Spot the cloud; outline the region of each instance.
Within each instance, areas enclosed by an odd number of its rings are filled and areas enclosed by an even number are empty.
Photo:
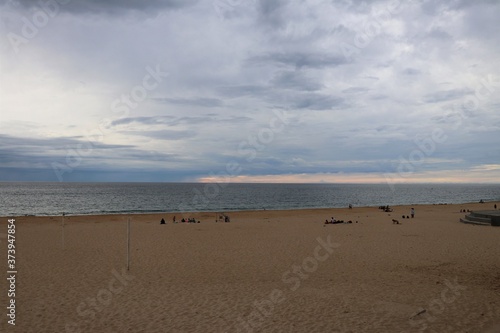
[[[444,90],[431,93],[426,95],[424,99],[425,103],[436,103],[453,100],[459,99],[464,97],[468,95],[474,94],[474,91],[470,89],[454,89],[450,90]]]
[[[100,142],[90,142],[81,138],[30,138],[0,135],[0,180],[7,181],[24,180],[55,181],[59,180],[57,174],[71,172],[75,169],[84,170],[93,167],[99,169],[104,169],[111,159],[120,164],[119,160],[135,160],[136,158],[151,159],[151,155],[144,153],[130,145],[107,144]]]
[[[352,87],[342,90],[342,93],[350,94],[365,93],[369,91],[369,89],[365,87]]]
[[[131,135],[147,137],[159,140],[167,140],[165,141],[179,140],[196,137],[196,132],[192,131],[183,130],[185,131],[162,130],[136,131],[129,130],[124,131],[120,131],[120,133],[130,136]]]
[[[117,119],[111,122],[110,125],[112,126],[129,125],[127,124],[137,123],[145,125],[150,125],[167,124],[174,121],[175,117],[171,116],[160,116],[158,117],[130,117]]]
[[[238,123],[250,120],[251,118],[243,116],[220,116],[217,114],[206,114],[208,115],[196,116],[169,116],[135,117],[130,117],[117,119],[111,122],[110,126],[117,127],[115,126],[134,125],[132,124],[140,125],[151,126],[172,127],[182,125],[189,125],[187,126],[199,125],[223,123]]]
[[[403,74],[410,75],[417,75],[421,74],[421,71],[417,69],[411,68],[407,68],[403,70]]]
[[[341,107],[346,105],[346,101],[342,98],[334,96],[316,93],[302,93],[294,96],[290,98],[294,101],[294,107],[298,109],[321,110],[330,110]]]
[[[443,41],[448,41],[453,39],[451,35],[445,31],[439,28],[434,28],[427,33],[427,37]]]
[[[84,14],[88,13],[97,14],[109,14],[113,15],[122,14],[128,11],[132,11],[140,13],[147,13],[151,14],[163,10],[177,9],[195,4],[198,0],[153,0],[145,1],[123,0],[111,0],[101,1],[97,0],[63,1],[59,0],[58,2],[60,10],[66,11],[75,14]],[[40,8],[40,1],[32,0],[17,0],[13,3],[19,4],[29,9]]]
[[[0,127],[0,167],[15,180],[55,177],[50,163],[67,164],[68,151],[79,151],[81,159],[66,176],[72,179],[121,179],[195,180],[224,169],[227,162],[236,161],[245,169],[241,176],[295,176],[296,181],[303,175],[310,180],[349,179],[370,180],[395,171],[402,158],[409,159],[412,152],[420,149],[419,139],[432,143],[432,130],[441,129],[448,139],[437,144],[416,169],[417,179],[428,179],[465,178],[462,170],[473,171],[484,165],[495,165],[500,155],[500,107],[498,55],[500,51],[499,21],[500,5],[497,1],[472,1],[458,0],[407,2],[391,12],[387,1],[259,0],[240,1],[212,0],[182,1],[73,1],[60,6],[58,14],[43,23],[39,0],[2,2],[0,14],[2,37],[0,75],[5,83],[0,89],[2,108]],[[157,81],[147,80],[150,68],[169,73]],[[16,51],[9,38],[13,33],[23,38]],[[91,149],[84,150],[89,133],[95,133]],[[356,51],[346,56],[342,48],[347,43]],[[117,109],[116,100],[131,100]]]
[[[153,98],[152,100],[162,103],[167,103],[179,105],[198,106],[211,108],[212,107],[220,107],[224,105],[223,101],[219,99],[215,98],[203,98]]]
[[[297,69],[306,68],[319,68],[340,66],[347,63],[347,61],[345,57],[341,55],[336,55],[316,53],[291,52],[293,53],[273,53],[250,57],[248,60],[249,64],[253,65],[276,64],[290,66]]]
[[[233,98],[249,96],[260,96],[265,95],[269,92],[269,87],[262,85],[232,85],[230,86],[222,86],[218,87],[219,92],[224,96],[229,98]]]
[[[14,146],[17,151],[29,151],[40,152],[41,149],[57,151],[64,147],[73,146],[80,144],[86,139],[80,136],[72,137],[64,137],[42,138],[36,138],[18,137],[0,134],[0,143],[1,141],[0,149],[14,151]],[[91,144],[99,149],[106,149],[129,148],[134,147],[130,145],[108,144],[100,142],[94,142]]]
[[[278,71],[274,76],[270,83],[275,87],[278,88],[290,89],[302,91],[314,91],[322,89],[323,85],[319,82],[308,76],[302,72],[298,71]]]
[[[92,138],[94,139],[80,137],[66,138],[62,138],[58,137],[54,138],[37,139],[4,135],[0,135],[0,167],[24,169],[52,169],[54,163],[58,163],[63,166],[70,167],[77,164],[79,168],[97,167],[105,161],[114,160],[143,160],[147,161],[152,159],[157,160],[175,159],[175,155],[155,152],[153,155],[150,150],[141,150],[132,145],[106,144],[100,141],[98,136]]]
[[[262,24],[269,26],[273,28],[277,28],[283,25],[286,19],[283,13],[288,1],[282,0],[258,0],[258,4],[259,22]]]

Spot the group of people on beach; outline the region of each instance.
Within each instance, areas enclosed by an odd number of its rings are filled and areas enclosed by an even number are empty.
[[[335,220],[332,216],[330,222],[327,218],[324,223],[325,224],[351,224],[352,222],[351,220],[347,221],[341,220]],[[356,222],[357,224],[357,221]]]
[[[409,219],[411,215],[411,218],[414,218],[415,214],[415,209],[413,208],[411,208],[410,212],[410,216],[408,215],[404,216],[406,215],[402,215],[402,218],[405,219],[405,218]]]
[[[181,221],[181,223],[202,223],[199,221],[197,221],[193,218],[187,218],[189,219],[182,218]],[[176,220],[176,216],[173,216],[172,223],[177,224],[175,223],[179,223]],[[160,224],[166,224],[166,222],[164,218],[162,218],[160,222]]]
[[[385,212],[392,212],[393,210],[393,209],[389,207],[389,205],[385,206],[379,206],[379,209]]]
[[[383,211],[386,212],[393,212],[393,209],[388,205],[386,206],[379,206],[378,208]],[[410,210],[410,216],[406,215],[407,216],[403,215],[402,214],[402,218],[410,218],[411,215],[411,218],[414,218],[415,214],[415,209],[412,207]]]
[[[218,214],[216,217],[216,221],[214,222],[222,221],[227,223],[230,222],[230,218],[228,215],[224,214]],[[201,223],[201,221],[198,221],[194,218],[182,218],[180,222],[183,223]],[[178,223],[176,220],[176,216],[173,216],[172,221],[174,224]],[[166,224],[166,222],[164,218],[162,218],[160,222],[160,224]]]
[[[182,218],[184,219],[181,219],[181,223],[201,223],[200,221],[196,221],[194,218],[190,218],[186,219]]]
[[[222,221],[227,223],[230,222],[230,217],[228,215],[224,214],[219,214],[221,215],[217,215],[215,222],[218,223],[216,222]]]

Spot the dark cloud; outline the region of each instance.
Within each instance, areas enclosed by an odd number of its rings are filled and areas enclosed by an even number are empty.
[[[125,145],[107,144],[95,141],[89,138],[38,138],[38,139],[18,137],[5,135],[0,135],[0,166],[7,167],[34,168],[49,167],[52,163],[57,162],[64,164],[68,164],[68,157],[70,164],[79,159],[86,157],[90,159],[101,158],[106,159],[110,152],[114,153],[120,150],[135,149],[130,145]]]
[[[111,126],[116,126],[133,124],[148,125],[162,125],[175,126],[181,124],[198,124],[208,122],[213,120],[213,118],[209,116],[187,117],[161,116],[153,116],[149,117],[136,117],[122,118],[111,122]]]
[[[342,90],[343,93],[351,94],[364,93],[369,92],[367,91],[371,90],[365,87],[352,87]]]
[[[252,57],[248,59],[249,64],[260,65],[279,64],[288,66],[292,66],[298,69],[304,68],[315,68],[319,69],[327,67],[336,67],[348,63],[347,59],[342,55],[335,55],[316,53],[291,52],[289,53],[271,53],[264,55]]]
[[[454,89],[450,90],[447,90],[439,91],[432,93],[426,95],[424,99],[425,103],[436,103],[453,100],[465,97],[466,96],[474,93],[474,91],[470,89]]]
[[[403,70],[403,74],[413,76],[413,75],[417,75],[421,74],[421,71],[417,69],[411,68],[407,68]]]
[[[131,145],[125,145],[107,144],[94,141],[91,137],[87,138],[79,136],[75,137],[36,138],[28,138],[5,135],[0,134],[0,149],[7,149],[11,147],[15,147],[21,151],[36,151],[40,152],[40,150],[61,150],[71,146],[77,147],[78,145],[85,144],[83,147],[88,146],[89,142],[94,147],[101,149],[131,148]]]
[[[259,23],[274,28],[278,28],[284,25],[286,21],[285,16],[283,12],[288,2],[284,0],[259,0],[258,3]]]
[[[103,1],[97,0],[83,0],[63,1],[59,0],[57,2],[59,10],[69,12],[76,14],[83,14],[87,13],[98,14],[119,14],[130,11],[152,14],[158,13],[159,11],[166,10],[177,9],[195,4],[199,0],[150,0],[146,1],[126,0],[107,0]],[[49,1],[27,0],[13,0],[13,3],[23,6],[29,9],[40,8],[40,3],[55,3]]]
[[[89,172],[89,170],[96,170],[98,174],[108,169],[113,170],[120,169],[122,165],[141,162],[148,164],[152,162],[180,162],[183,158],[175,154],[155,151],[138,149],[130,145],[112,145],[81,138],[63,138],[37,139],[0,135],[0,180],[47,180],[54,181],[61,180],[58,176],[64,175],[64,180],[70,180],[73,173]],[[80,180],[90,180],[86,178]]]
[[[262,85],[235,85],[233,86],[221,86],[217,88],[219,92],[223,95],[229,98],[235,98],[249,96],[260,96],[268,94],[269,90],[269,87]]]
[[[10,168],[0,167],[0,181],[40,181],[55,182],[59,181],[70,182],[128,182],[132,181],[139,182],[177,182],[180,180],[191,180],[204,174],[202,171],[183,170],[148,169],[146,173],[144,169],[118,166],[108,167],[102,165],[98,168],[85,168],[79,167],[63,174],[60,180],[52,168],[20,168]]]
[[[243,116],[220,116],[214,113],[201,116],[162,116],[140,117],[131,117],[118,119],[112,122],[111,121],[111,126],[117,126],[135,124],[152,126],[156,125],[160,126],[165,125],[171,127],[179,125],[193,125],[211,123],[229,122],[236,123],[249,120],[251,118]],[[177,131],[167,131],[164,133],[170,133],[175,134]],[[154,130],[154,133],[162,131]]]
[[[465,9],[479,5],[498,5],[498,1],[496,0],[477,0],[472,2],[468,0],[447,0],[447,4],[450,8],[457,9]]]
[[[432,30],[428,32],[426,36],[432,38],[443,41],[449,41],[453,39],[453,37],[447,32],[439,28],[433,28]]]
[[[142,161],[147,162],[156,161],[154,162],[161,161],[165,162],[168,161],[173,162],[178,161],[182,158],[177,154],[172,154],[151,150],[131,149],[128,150],[123,150],[113,158],[117,160]]]
[[[388,95],[382,94],[376,94],[371,96],[370,95],[370,99],[375,100],[381,100],[388,99],[389,97]]]
[[[274,87],[278,88],[291,89],[305,91],[314,91],[319,90],[324,87],[318,80],[307,76],[307,75],[300,71],[280,71],[275,74],[273,78],[270,82]]]
[[[339,108],[346,105],[346,101],[342,98],[334,96],[322,94],[314,93],[304,93],[290,97],[294,103],[294,107],[298,109],[323,110],[330,110]]]
[[[16,167],[27,166],[34,168],[42,166],[46,166],[55,161],[57,156],[57,152],[53,152],[45,150],[24,147],[9,148],[5,148],[1,147],[0,150],[0,166],[12,166]],[[59,155],[63,155],[60,151]]]

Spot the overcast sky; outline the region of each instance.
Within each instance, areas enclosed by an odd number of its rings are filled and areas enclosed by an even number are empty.
[[[318,0],[157,0],[153,1],[45,0],[40,1],[12,0],[1,1],[0,128],[0,180],[79,181],[220,181],[243,182],[500,182],[500,2],[493,0],[398,1]]]

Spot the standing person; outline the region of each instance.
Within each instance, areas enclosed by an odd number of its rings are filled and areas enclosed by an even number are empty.
[[[495,211],[497,209],[497,205],[495,203],[494,207]]]
[[[176,217],[174,214],[173,219],[173,223],[176,223]]]
[[[414,218],[415,211],[414,208],[411,208],[411,218]]]

